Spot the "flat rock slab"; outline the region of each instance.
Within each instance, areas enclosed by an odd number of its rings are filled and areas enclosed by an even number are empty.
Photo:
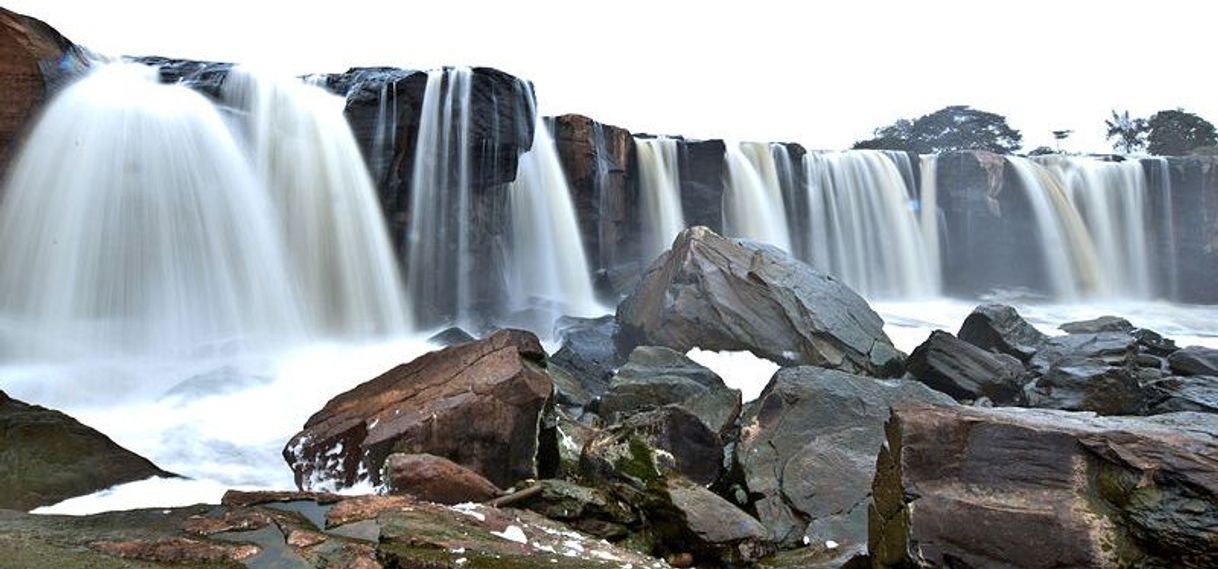
[[[885,428],[887,441],[879,457],[870,520],[869,550],[874,567],[913,566],[1019,567],[1218,567],[1218,416],[1195,413],[1175,413],[1146,418],[1098,417],[1090,413],[1008,408],[933,407],[911,404],[897,406]]]
[[[365,480],[379,485],[385,460],[391,452],[426,453],[444,457],[485,477],[499,488],[509,488],[515,481],[535,477],[541,415],[551,400],[552,384],[544,368],[546,356],[536,337],[525,331],[504,330],[478,341],[457,345],[419,357],[330,400],[289,442],[282,453],[294,472],[297,485],[303,489],[331,489],[348,487]]]

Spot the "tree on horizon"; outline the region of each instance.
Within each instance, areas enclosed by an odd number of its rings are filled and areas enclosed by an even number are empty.
[[[1143,118],[1131,118],[1128,109],[1122,114],[1112,109],[1112,118],[1104,121],[1107,128],[1106,139],[1114,140],[1113,145],[1115,151],[1130,155],[1146,146],[1146,138],[1149,128],[1147,120]]]
[[[972,108],[966,105],[952,105],[913,120],[901,119],[888,126],[877,128],[873,138],[855,143],[854,149],[871,149],[902,150],[925,154],[967,150],[983,150],[998,153],[1009,154],[1018,151],[1022,145],[1022,136],[1020,132],[1010,127],[1004,116]]]

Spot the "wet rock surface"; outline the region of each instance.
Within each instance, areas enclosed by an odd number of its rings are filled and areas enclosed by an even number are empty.
[[[501,493],[500,489],[480,475],[447,459],[428,454],[410,454],[396,453],[388,456],[385,462],[382,479],[389,493],[410,495],[423,500],[443,504],[456,504],[468,502],[481,502],[494,498]]]
[[[290,440],[283,453],[301,489],[347,487],[365,479],[379,485],[384,461],[391,452],[426,453],[446,458],[480,474],[499,487],[510,487],[515,481],[536,476],[541,414],[551,400],[552,384],[544,369],[545,354],[535,336],[528,332],[504,330],[476,342],[454,346],[422,356],[334,398],[306,422],[304,429]]]
[[[1208,567],[1218,562],[1218,430],[1218,416],[1184,412],[1147,418],[1101,418],[1090,414],[1021,409],[991,409],[897,405],[886,427],[886,442],[878,461],[870,520],[869,549],[873,566],[969,566],[1040,567],[1087,566]]]
[[[156,476],[172,476],[149,461],[122,447],[105,435],[60,412],[12,399],[0,390],[0,508],[26,510],[54,504],[69,498],[89,494],[115,485]]]
[[[721,237],[702,226],[684,230],[668,250],[648,269],[637,289],[618,306],[617,317],[622,333],[632,344],[665,346],[683,352],[695,347],[712,350],[744,350],[786,365],[809,364],[881,376],[898,375],[902,370],[902,357],[883,332],[882,321],[859,296],[837,280],[822,274],[776,249],[746,241]]]
[[[771,538],[785,547],[795,547],[809,543],[821,544],[831,541],[839,544],[834,556],[848,556],[862,549],[866,539],[866,516],[876,455],[883,442],[883,427],[892,405],[906,401],[917,401],[939,405],[955,405],[951,398],[915,381],[881,380],[813,367],[779,369],[759,399],[749,405],[743,417],[740,438],[734,453],[752,505],[762,523],[768,528]]]
[[[400,497],[369,496],[343,497],[334,502],[318,500],[311,494],[274,493],[260,498],[258,493],[246,493],[238,500],[248,505],[226,505],[114,512],[82,517],[28,515],[0,510],[0,555],[6,568],[19,569],[53,567],[278,567],[372,569],[387,567],[532,567],[541,565],[585,568],[602,567],[662,567],[659,561],[572,530],[531,512],[467,504],[451,507]]]
[[[608,389],[601,397],[596,408],[598,414],[609,421],[640,411],[671,404],[680,405],[700,417],[714,432],[721,432],[734,423],[740,409],[740,394],[738,390],[730,390],[714,372],[698,364],[681,353],[664,347],[642,346],[632,351],[627,361],[611,379]]]
[[[997,304],[986,304],[977,307],[965,320],[957,334],[958,338],[981,348],[1013,356],[1025,362],[1030,359],[1048,337],[1023,319],[1013,307]]]
[[[1007,354],[990,352],[957,338],[949,333],[935,330],[928,339],[911,353],[906,362],[907,369],[913,376],[933,389],[946,393],[961,401],[972,401],[985,397],[997,405],[1016,404],[1021,398],[1024,368],[1019,360]]]

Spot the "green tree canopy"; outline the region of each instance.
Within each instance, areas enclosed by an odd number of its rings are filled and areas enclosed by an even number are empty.
[[[1013,153],[1022,146],[1022,137],[1019,131],[1012,129],[1003,116],[961,105],[947,107],[913,120],[901,119],[891,125],[875,129],[875,138],[857,142],[853,147],[857,149],[886,149],[911,151],[926,154],[965,150],[985,150],[998,153]]]
[[[1149,133],[1147,139],[1149,153],[1157,155],[1184,155],[1202,147],[1213,147],[1218,141],[1214,125],[1197,115],[1177,109],[1160,111],[1151,117],[1148,123]]]

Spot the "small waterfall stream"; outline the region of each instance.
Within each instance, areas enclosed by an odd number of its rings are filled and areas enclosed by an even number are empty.
[[[724,231],[729,236],[747,238],[775,246],[785,251],[792,249],[780,184],[773,155],[768,144],[743,142],[726,144],[723,207]]]
[[[634,138],[639,171],[640,201],[643,231],[641,248],[644,259],[653,259],[671,246],[675,237],[686,225],[681,206],[677,140],[668,138]]]

